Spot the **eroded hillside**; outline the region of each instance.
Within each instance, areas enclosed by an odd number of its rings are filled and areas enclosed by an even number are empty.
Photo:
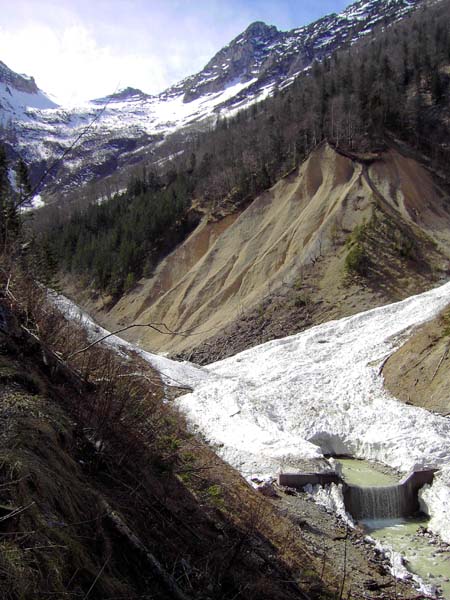
[[[393,395],[407,403],[426,408],[431,411],[450,416],[449,376],[450,346],[450,313],[447,309],[439,317],[421,327],[405,344],[390,357],[386,363],[383,370],[386,386]]]
[[[327,144],[321,144],[301,166],[258,197],[242,212],[230,215],[217,222],[206,217],[188,239],[159,265],[151,278],[141,280],[136,288],[107,311],[101,299],[88,307],[96,309],[99,320],[110,328],[136,323],[160,323],[162,332],[138,327],[124,334],[148,349],[175,353],[190,352],[201,362],[227,355],[264,340],[296,332],[311,324],[350,314],[425,290],[447,273],[450,255],[449,206],[445,189],[424,166],[392,148],[381,153],[355,156],[341,153]]]

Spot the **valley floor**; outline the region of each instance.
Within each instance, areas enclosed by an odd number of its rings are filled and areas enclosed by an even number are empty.
[[[430,291],[408,299],[347,318],[317,326],[297,335],[267,343],[206,367],[198,367],[189,363],[178,363],[137,349],[141,356],[162,372],[167,383],[193,387],[193,392],[180,397],[176,402],[189,419],[192,428],[208,440],[220,455],[247,477],[270,478],[281,470],[292,470],[312,461],[320,465],[324,453],[343,453],[379,461],[405,472],[412,469],[439,468],[433,485],[424,489],[420,496],[431,517],[429,527],[450,544],[449,514],[450,496],[450,419],[398,401],[384,388],[381,372],[385,361],[409,337],[417,326],[436,317],[450,302],[450,282]],[[85,325],[91,328],[91,335],[98,337],[102,330],[93,324],[86,315],[79,313]],[[115,346],[131,346],[116,337],[107,340]],[[72,316],[79,310],[64,301]]]

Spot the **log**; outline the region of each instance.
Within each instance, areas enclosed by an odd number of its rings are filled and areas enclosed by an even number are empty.
[[[152,570],[156,576],[171,593],[175,600],[192,600],[191,597],[185,594],[178,585],[173,576],[168,573],[157,559],[145,546],[126,524],[117,512],[112,509],[106,501],[102,498],[101,503],[102,507],[105,511],[105,515],[117,531],[126,538],[131,545],[137,550],[144,555]]]

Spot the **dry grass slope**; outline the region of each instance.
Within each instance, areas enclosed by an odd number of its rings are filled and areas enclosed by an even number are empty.
[[[424,325],[397,351],[388,360],[383,371],[386,386],[392,394],[405,402],[420,406],[446,416],[450,416],[450,398],[449,394],[450,380],[450,312],[446,311],[436,319]]]

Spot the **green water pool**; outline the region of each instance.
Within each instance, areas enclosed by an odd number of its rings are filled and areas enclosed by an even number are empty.
[[[414,518],[387,520],[363,520],[362,524],[369,535],[384,546],[388,546],[403,556],[408,570],[417,575],[427,584],[439,587],[445,599],[450,600],[450,552],[439,547],[435,540],[419,534],[421,528],[427,528],[428,518],[423,515]],[[367,461],[349,458],[338,458],[337,462],[341,465],[343,478],[347,483],[364,487],[371,487],[396,485],[402,477],[386,467]]]
[[[380,465],[368,461],[350,458],[340,458],[336,461],[341,465],[343,478],[347,483],[364,487],[382,487],[397,484],[402,477]]]

